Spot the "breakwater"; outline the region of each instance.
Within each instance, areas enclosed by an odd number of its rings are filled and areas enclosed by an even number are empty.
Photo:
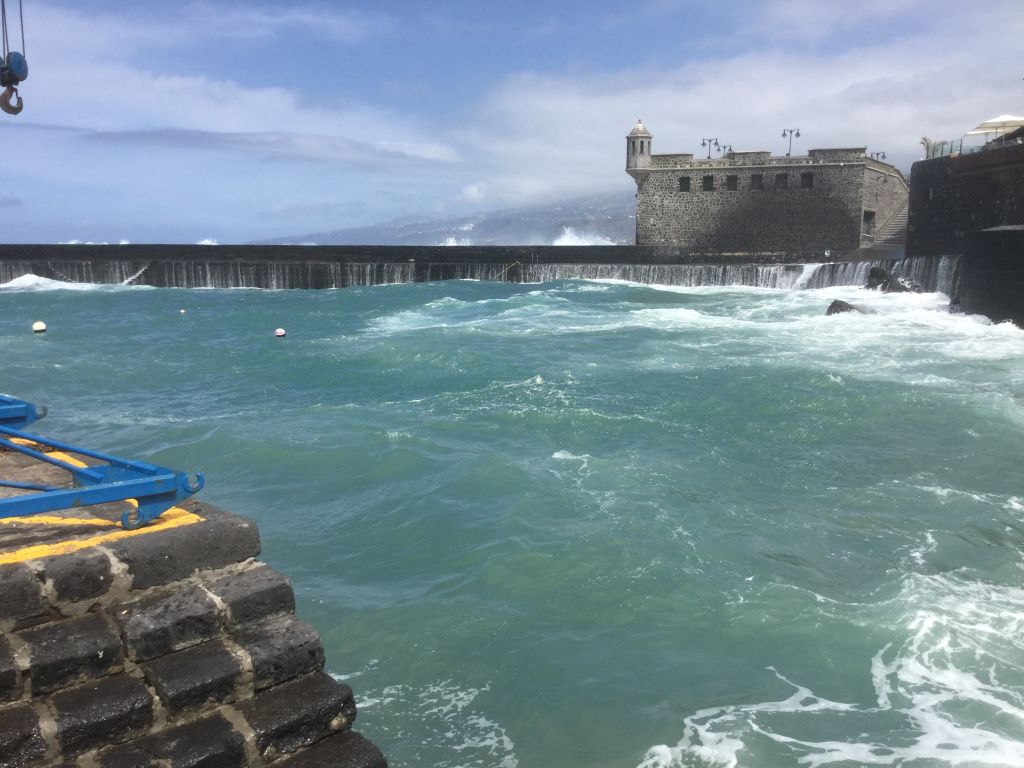
[[[310,246],[59,245],[4,245],[0,247],[0,284],[31,274],[64,282],[147,285],[156,287],[215,288],[319,289],[459,279],[518,282],[544,282],[566,279],[618,279],[641,283],[690,286],[743,285],[770,288],[818,287],[863,284],[872,265],[918,281],[927,290],[956,292],[957,257],[903,258],[902,250],[866,249],[826,255],[819,253],[769,253],[715,254],[670,247],[604,246],[500,246],[472,247]]]

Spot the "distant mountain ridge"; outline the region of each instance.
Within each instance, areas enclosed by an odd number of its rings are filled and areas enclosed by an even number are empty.
[[[537,205],[434,219],[401,219],[374,225],[259,240],[251,244],[285,245],[289,244],[344,245],[601,245],[633,244],[635,235],[635,197],[631,192],[584,197],[553,204]]]

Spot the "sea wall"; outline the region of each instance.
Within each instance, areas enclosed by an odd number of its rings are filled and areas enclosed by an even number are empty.
[[[952,297],[958,293],[961,279],[960,268],[960,258],[955,256],[940,257],[888,258],[874,259],[868,262],[837,262],[818,265],[804,282],[803,288],[822,288],[839,285],[866,286],[870,269],[877,266],[894,277],[905,278],[919,284],[924,292],[940,292]]]
[[[380,750],[352,729],[357,709],[352,690],[324,672],[324,650],[316,630],[295,616],[294,594],[287,577],[255,559],[261,547],[254,523],[202,503],[170,510],[148,527],[124,532],[98,508],[75,509],[64,515],[4,519],[0,531],[0,765],[4,768],[75,766],[82,768],[232,768],[314,768],[387,768]]]
[[[28,275],[75,283],[135,284],[162,287],[342,288],[347,286],[462,279],[532,282],[574,278],[592,279],[613,278],[640,282],[688,285],[740,284],[790,288],[802,274],[802,264],[821,262],[824,254],[795,252],[711,253],[675,247],[555,247],[407,247],[96,245],[1,245],[0,250],[0,284]],[[861,263],[900,257],[903,251],[860,249],[831,255],[831,259]]]
[[[61,281],[91,283],[127,283],[166,287],[314,289],[453,279],[465,279],[536,283],[568,279],[617,279],[640,283],[687,286],[741,285],[768,288],[820,288],[835,285],[865,285],[869,269],[876,265],[897,276],[913,278],[929,291],[956,292],[957,257],[903,258],[902,249],[878,247],[847,252],[824,264],[812,254],[788,253],[756,254],[708,254],[673,248],[605,247],[435,247],[171,246],[0,246],[0,284],[30,274]]]
[[[960,262],[960,277],[958,292],[962,309],[967,312],[985,315],[996,322],[1009,320],[1024,329],[1024,225],[993,228],[971,233],[967,239],[966,252]]]

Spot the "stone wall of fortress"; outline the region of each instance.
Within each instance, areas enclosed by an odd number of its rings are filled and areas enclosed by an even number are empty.
[[[864,211],[873,213],[875,228],[880,228],[907,202],[907,182],[892,166],[866,158],[862,149],[812,150],[804,157],[770,157],[768,152],[734,152],[721,159],[694,159],[692,155],[652,155],[649,167],[637,171],[637,245],[676,245],[710,251],[755,253],[769,251],[846,251],[860,248]]]

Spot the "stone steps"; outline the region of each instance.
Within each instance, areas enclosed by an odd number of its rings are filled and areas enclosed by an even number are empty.
[[[252,523],[204,504],[194,506],[201,523],[86,547],[70,553],[0,564],[0,768],[71,766],[90,768],[248,766],[386,768],[386,760],[373,744],[351,730],[357,710],[351,689],[323,672],[325,651],[315,630],[295,616],[294,596],[288,578],[254,559],[259,551],[258,531]]]
[[[901,246],[906,244],[908,220],[908,202],[904,203],[887,223],[876,233],[875,240],[875,244],[880,245],[897,245]]]

